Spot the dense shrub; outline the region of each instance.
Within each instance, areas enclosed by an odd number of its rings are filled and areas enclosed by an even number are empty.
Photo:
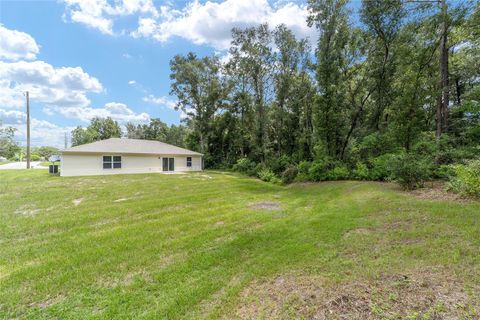
[[[41,160],[41,157],[37,154],[32,154],[31,156],[31,160],[33,161],[37,161]]]
[[[273,171],[269,169],[263,169],[258,172],[257,173],[258,177],[263,181],[269,182],[272,181],[273,178],[275,178],[275,175]]]
[[[247,158],[242,158],[238,159],[236,164],[232,167],[233,170],[238,172],[253,176],[254,175],[256,174],[255,167],[256,167],[255,162],[254,162]]]
[[[329,169],[329,163],[323,160],[317,160],[313,162],[312,162],[309,168],[308,172],[308,176],[307,180],[314,181],[321,181],[326,180],[327,176],[327,173]]]
[[[433,177],[436,178],[447,180],[450,180],[455,174],[454,166],[450,165],[441,165],[434,168],[436,169],[433,172]]]
[[[388,133],[383,134],[376,132],[371,134],[364,137],[360,142],[358,147],[361,158],[365,160],[368,159],[380,156],[380,155],[389,153],[393,153],[398,152],[399,148],[395,138],[392,134]]]
[[[480,160],[474,160],[465,165],[458,165],[452,166],[454,172],[454,176],[450,180],[449,184],[449,188],[453,191],[458,193],[462,195],[475,197],[480,198]]]
[[[308,180],[313,181],[338,180],[342,180],[350,178],[350,173],[348,169],[345,165],[338,161],[333,160],[329,158],[324,158],[319,160],[315,160],[311,165],[308,171]]]
[[[333,169],[327,171],[326,176],[326,180],[334,180],[332,181],[341,180],[345,180],[350,178],[350,173],[348,169],[345,165],[341,164],[337,164]]]
[[[385,154],[378,157],[374,158],[370,160],[371,170],[370,169],[369,179],[372,180],[379,180],[381,181],[386,180],[389,176],[390,172],[389,168],[389,164],[391,160],[396,155],[392,154]]]
[[[283,173],[291,164],[291,160],[288,156],[284,155],[281,156],[272,158],[269,162],[268,160],[268,166],[275,174],[279,175]]]
[[[308,181],[309,179],[309,171],[312,164],[311,162],[307,161],[303,161],[299,163],[298,168],[298,172],[296,180],[301,181]]]
[[[370,177],[370,173],[368,168],[367,165],[361,162],[357,162],[356,166],[352,173],[353,178],[359,180],[368,180]]]
[[[296,166],[291,165],[284,170],[282,174],[281,179],[283,183],[288,184],[294,181],[294,180],[297,176],[298,172],[298,170]]]
[[[430,161],[423,159],[419,159],[417,155],[406,153],[401,153],[391,158],[388,162],[389,179],[398,183],[405,189],[410,190],[423,186],[424,181],[431,177],[431,168]]]

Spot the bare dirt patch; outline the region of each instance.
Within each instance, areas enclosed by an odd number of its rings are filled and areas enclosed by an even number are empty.
[[[33,216],[40,212],[41,210],[32,205],[24,205],[15,210],[15,214],[17,214],[25,216]]]
[[[268,201],[262,201],[251,204],[249,207],[252,209],[256,209],[272,211],[280,210],[281,208],[280,204],[278,202]]]
[[[347,231],[343,236],[347,238],[355,235],[369,235],[373,233],[374,231],[374,229],[368,228],[357,228]]]
[[[240,302],[235,312],[235,317],[241,319],[395,319],[477,319],[480,315],[480,301],[474,297],[480,293],[478,288],[473,292],[467,293],[462,282],[451,273],[444,270],[418,270],[403,274],[397,274],[379,275],[376,279],[358,281],[354,280],[341,283],[335,283],[324,278],[309,276],[285,275],[263,283],[254,282],[241,293]]]
[[[432,182],[427,182],[423,188],[418,189],[408,192],[410,194],[420,199],[429,200],[440,200],[451,201],[466,202],[470,200],[463,198],[459,195],[452,192],[447,192],[445,183],[441,181],[434,181]]]
[[[58,296],[51,297],[46,299],[42,301],[36,302],[31,304],[31,306],[43,309],[47,308],[64,300],[66,298],[62,295],[56,295]]]
[[[141,280],[147,282],[152,282],[151,274],[144,270],[138,271],[133,271],[126,274],[120,277],[107,277],[101,278],[97,281],[97,285],[104,288],[115,288],[119,286],[128,286],[132,284],[136,280]]]
[[[72,203],[75,205],[73,206],[78,206],[83,200],[83,198],[80,198],[72,200]]]

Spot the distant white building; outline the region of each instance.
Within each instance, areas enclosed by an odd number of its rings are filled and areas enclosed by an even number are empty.
[[[203,167],[202,163],[203,154],[157,141],[133,139],[112,138],[104,140],[65,149],[61,151],[61,163],[60,172],[61,176],[78,176],[97,175],[164,172],[202,171]]]

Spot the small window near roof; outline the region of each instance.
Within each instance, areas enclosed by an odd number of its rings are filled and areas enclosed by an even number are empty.
[[[103,156],[103,169],[112,169],[112,168],[116,169],[120,169],[121,167],[121,156]]]
[[[192,167],[192,157],[187,157],[186,159],[186,163],[187,167]]]

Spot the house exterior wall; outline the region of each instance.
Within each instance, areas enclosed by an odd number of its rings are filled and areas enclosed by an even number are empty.
[[[60,172],[61,176],[79,176],[98,175],[121,174],[143,173],[156,172],[162,172],[162,157],[175,158],[175,172],[198,171],[202,170],[202,156],[192,155],[192,167],[187,167],[186,160],[188,156],[156,155],[143,155],[121,154],[109,154],[97,153],[93,154],[79,153],[64,153],[61,158],[61,163]],[[122,168],[116,169],[103,169],[103,156],[122,156]]]

